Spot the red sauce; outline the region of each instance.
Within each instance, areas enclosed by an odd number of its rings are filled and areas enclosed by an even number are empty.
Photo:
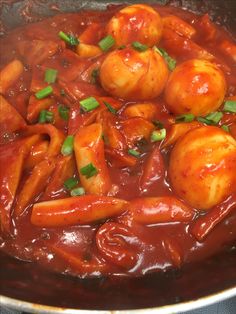
[[[3,232],[0,237],[1,249],[11,255],[22,260],[35,262],[62,273],[70,274],[82,277],[108,275],[139,276],[149,273],[179,267],[184,264],[201,261],[234,244],[236,239],[236,212],[232,209],[227,216],[219,222],[203,241],[197,241],[191,232],[194,223],[202,213],[196,210],[193,221],[160,223],[146,226],[134,222],[124,213],[117,217],[109,218],[91,225],[77,225],[52,228],[44,228],[33,226],[30,220],[33,203],[43,201],[69,197],[68,193],[63,186],[55,187],[53,193],[45,193],[46,186],[33,198],[33,202],[27,206],[22,215],[17,216],[15,211],[20,191],[32,169],[24,169],[11,211],[11,227],[9,233]],[[42,76],[46,67],[58,70],[58,80],[54,86],[55,93],[51,98],[54,102],[48,109],[55,113],[60,104],[68,106],[71,110],[69,125],[56,116],[54,125],[64,133],[75,134],[80,125],[91,118],[90,114],[84,117],[79,114],[78,101],[91,95],[108,96],[98,83],[92,84],[90,79],[91,69],[98,69],[105,56],[81,59],[77,58],[73,48],[67,46],[57,37],[60,30],[79,37],[91,22],[99,24],[98,39],[93,33],[89,38],[89,44],[94,44],[104,36],[105,25],[119,8],[115,7],[105,12],[86,12],[58,15],[34,24],[30,24],[14,29],[1,39],[2,55],[0,69],[14,59],[26,60],[23,73],[15,84],[10,87],[4,96],[26,120],[29,99],[34,93],[31,89],[41,89],[46,86]],[[145,189],[140,190],[140,178],[143,174],[145,165],[153,149],[159,145],[144,141],[139,143],[139,149],[142,153],[135,166],[118,167],[114,166],[114,158],[107,153],[108,168],[114,190],[110,195],[114,194],[116,198],[130,200],[141,197],[175,196],[166,171],[172,146],[161,150],[165,166],[164,174]],[[228,96],[236,95],[236,71],[232,58],[225,55],[219,47],[222,40],[232,41],[231,35],[221,28],[213,25],[217,34],[214,41],[207,42],[202,36],[206,26],[202,21],[202,17],[173,7],[157,7],[161,17],[170,14],[176,15],[196,28],[195,43],[210,52],[216,57],[221,68],[225,74],[228,86]],[[2,138],[0,163],[2,176],[1,194],[6,195],[5,190],[8,182],[4,181],[5,168],[13,164],[20,154],[20,147],[17,143],[25,136],[23,131],[7,134]],[[164,39],[159,44],[180,63],[192,57],[193,51],[188,40],[183,41],[181,36],[174,44]],[[173,117],[166,108],[162,96],[152,102],[160,107],[154,120],[160,120],[168,130],[172,123]],[[122,129],[122,124],[126,119],[122,113],[131,104],[123,100],[119,100],[123,108],[118,112],[116,130]],[[101,226],[105,231],[105,238],[101,240],[107,255],[101,255],[96,242],[96,234]],[[51,55],[45,47],[35,52],[37,44],[34,40],[40,40],[47,44],[51,43],[56,52]],[[218,207],[231,207],[235,209],[235,200],[236,196],[235,192]],[[24,41],[25,51],[24,56],[18,52]],[[41,61],[42,54],[46,51],[48,57]],[[76,169],[71,176],[78,175]],[[116,239],[116,231],[121,239]],[[61,89],[66,95],[61,96]],[[122,138],[129,137],[123,133]],[[1,202],[6,205],[4,197]],[[235,123],[230,120],[228,125]],[[29,124],[36,123],[34,119]],[[41,65],[36,64],[39,59]],[[47,183],[51,182],[49,177]]]

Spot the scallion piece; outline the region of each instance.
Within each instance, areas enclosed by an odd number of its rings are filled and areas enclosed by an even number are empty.
[[[59,105],[58,108],[59,115],[63,120],[67,121],[69,118],[69,108],[65,107],[67,106]]]
[[[140,43],[141,42],[136,41],[132,43],[132,47],[136,50],[140,52],[143,52],[147,50],[148,48],[148,46]]]
[[[68,178],[64,183],[64,188],[65,186],[66,190],[70,190],[69,191],[76,187],[78,184],[78,180],[76,178],[72,177],[70,178]]]
[[[48,86],[43,89],[42,89],[35,93],[35,97],[38,99],[42,99],[47,97],[48,96],[53,93],[53,89],[50,85]]]
[[[158,53],[164,58],[167,63],[169,70],[172,71],[175,69],[176,65],[176,60],[169,56],[169,54],[163,49],[161,48],[157,48],[155,45],[154,50]]]
[[[53,122],[54,117],[53,112],[47,111],[48,110],[44,110],[40,111],[38,122],[42,124],[42,123]]]
[[[49,123],[53,122],[54,118],[54,116],[53,112],[47,111],[46,116],[46,122],[50,122]]]
[[[42,110],[41,112],[40,110],[39,118],[38,122],[41,123],[46,123],[46,110]]]
[[[223,117],[223,113],[221,112],[213,112],[208,115],[204,117],[199,117],[196,119],[200,122],[204,123],[208,125],[214,125],[218,124],[222,117]]]
[[[115,42],[115,38],[114,40],[113,36],[109,35],[107,36],[101,40],[100,40],[98,44],[102,51],[106,52],[107,51],[114,46]]]
[[[206,119],[211,121],[215,124],[219,123],[219,122],[223,116],[223,113],[221,112],[213,112],[211,113],[205,117]]]
[[[225,101],[223,109],[223,111],[227,112],[236,113],[236,100],[228,100],[226,101]]]
[[[79,44],[79,40],[74,36],[70,34],[66,34],[62,31],[60,31],[58,35],[61,39],[67,43],[72,46],[75,46]]]
[[[192,114],[183,114],[178,116],[177,116],[175,120],[177,121],[175,122],[192,122],[195,118],[196,117]]]
[[[129,154],[137,158],[140,157],[140,153],[137,151],[133,149],[129,149],[128,151],[128,155]]]
[[[65,156],[72,154],[73,150],[74,138],[74,136],[70,135],[69,136],[68,135],[63,143],[61,150],[61,154]]]
[[[197,121],[208,125],[214,125],[214,122],[206,119],[207,118],[201,117],[197,117]]]
[[[89,163],[89,164],[85,166],[80,169],[80,173],[86,177],[87,179],[97,174],[98,172],[97,168],[91,163]]]
[[[39,117],[38,122],[41,123],[46,123],[46,110],[42,110],[39,115]]]
[[[165,139],[166,135],[166,129],[162,128],[164,129],[156,130],[154,130],[151,135],[151,142],[163,141],[161,140]]]
[[[229,132],[230,131],[228,126],[226,125],[222,125],[221,128],[222,129],[227,132]]]
[[[95,68],[91,73],[91,83],[94,84],[97,82],[97,78],[98,78],[100,70],[99,72],[99,68]]]
[[[126,48],[126,46],[124,45],[122,45],[117,48],[118,50],[122,50]]]
[[[72,197],[75,196],[81,196],[85,194],[85,191],[83,187],[77,187],[79,188],[75,188],[71,190],[70,194]]]
[[[91,97],[84,99],[79,102],[81,106],[84,111],[88,112],[93,110],[99,106],[100,106],[99,102],[93,97]]]
[[[163,56],[163,54],[160,49],[155,46],[153,46],[153,50],[158,53],[162,56]]]
[[[58,34],[59,37],[64,41],[68,43],[70,43],[70,39],[69,36],[62,31],[61,30]]]
[[[54,69],[50,69],[50,68],[45,71],[45,76],[44,81],[48,83],[48,84],[55,83],[56,79],[57,79],[57,75],[58,71]]]
[[[108,109],[111,113],[116,114],[117,112],[117,110],[111,106],[108,102],[104,101],[103,102],[104,104]]]

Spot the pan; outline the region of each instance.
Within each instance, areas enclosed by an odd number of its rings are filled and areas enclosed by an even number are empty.
[[[37,265],[20,261],[0,252],[0,306],[33,313],[85,313],[89,310],[98,311],[102,313],[125,313],[133,311],[163,313],[177,313],[211,304],[230,297],[236,296],[236,245],[218,255],[201,262],[186,265],[179,270],[170,270],[163,273],[150,274],[140,278],[111,278],[107,277],[88,279],[80,279],[51,272]],[[61,12],[73,12],[84,9],[104,10],[109,3],[121,3],[121,1],[85,1],[73,0],[67,1],[59,0],[9,1],[1,0],[1,32],[29,22],[35,22],[46,16],[51,16]],[[232,0],[219,1],[203,0],[175,0],[169,1],[148,1],[152,3],[168,4],[185,8],[199,14],[208,12],[215,21],[234,33],[236,29],[236,2]],[[127,1],[125,3],[138,3],[141,1]]]

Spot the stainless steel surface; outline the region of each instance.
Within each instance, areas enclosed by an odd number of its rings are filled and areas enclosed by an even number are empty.
[[[6,308],[18,310],[31,313],[54,314],[52,313],[65,314],[85,314],[89,313],[108,314],[128,314],[135,313],[139,314],[146,313],[167,314],[171,314],[183,312],[192,310],[196,309],[216,303],[227,299],[236,296],[236,287],[231,289],[230,289],[196,300],[177,304],[173,305],[169,305],[156,308],[139,309],[129,310],[125,310],[111,311],[107,310],[103,311],[95,311],[78,309],[65,309],[57,307],[53,307],[25,302],[2,296],[0,296],[0,304]]]

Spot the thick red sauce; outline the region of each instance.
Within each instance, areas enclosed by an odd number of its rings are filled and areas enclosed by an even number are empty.
[[[130,220],[127,211],[115,217],[82,226],[76,225],[53,228],[45,228],[33,226],[30,220],[33,203],[43,201],[69,197],[68,193],[63,186],[58,186],[51,192],[40,191],[18,218],[15,211],[20,191],[33,168],[24,169],[17,191],[13,206],[11,207],[10,232],[2,232],[0,236],[1,249],[11,255],[22,260],[36,262],[56,271],[81,277],[120,274],[118,275],[139,276],[152,272],[179,267],[186,263],[201,261],[235,243],[236,233],[235,190],[218,208],[221,213],[225,208],[232,207],[223,220],[218,222],[211,232],[201,241],[197,241],[191,231],[198,218],[206,214],[196,210],[191,222],[171,222],[143,225]],[[37,23],[20,27],[6,34],[1,40],[2,53],[0,63],[1,69],[14,59],[22,60],[25,66],[23,73],[15,84],[10,87],[4,95],[7,101],[26,119],[28,110],[29,98],[32,94],[32,83],[40,89],[46,86],[43,80],[43,69],[48,68],[57,69],[59,74],[58,80],[55,84],[56,95],[50,96],[53,102],[49,109],[56,114],[59,104],[64,104],[70,108],[69,124],[57,116],[54,126],[65,134],[75,134],[83,120],[78,107],[78,100],[94,95],[99,96],[109,96],[101,87],[99,83],[91,84],[91,70],[99,67],[105,55],[93,58],[77,58],[73,49],[67,46],[59,39],[58,34],[61,30],[79,37],[91,23],[98,23],[98,30],[90,34],[89,44],[96,44],[104,35],[105,26],[119,8],[113,7],[105,12],[82,12],[70,14],[60,14]],[[128,200],[143,197],[176,196],[171,186],[167,170],[172,146],[160,150],[164,161],[164,174],[145,189],[140,190],[140,179],[152,151],[161,145],[143,141],[138,145],[142,154],[134,166],[120,168],[114,165],[114,157],[110,153],[105,154],[112,183],[115,191],[109,193],[117,198]],[[217,58],[220,67],[225,75],[228,87],[227,97],[234,96],[236,92],[236,73],[235,62],[219,48],[219,43],[225,40],[233,41],[232,37],[223,29],[210,23],[217,33],[214,41],[205,40],[204,33],[211,34],[203,18],[192,13],[171,7],[156,7],[162,17],[171,14],[178,16],[196,28],[195,42]],[[18,157],[21,145],[16,144],[25,136],[24,131],[8,132],[8,127],[2,137],[0,164],[2,176],[1,194],[6,195],[5,167],[10,167]],[[187,41],[173,42],[163,39],[159,45],[177,60],[177,64],[194,57],[195,52]],[[33,50],[36,44],[32,40],[52,41],[57,47],[57,52],[40,62],[41,66],[34,64],[34,58],[40,58],[45,48],[34,55]],[[174,117],[168,111],[162,96],[152,102],[159,108],[154,120],[160,120],[169,132]],[[110,258],[105,258],[98,249],[94,236],[104,228],[106,235],[101,241]],[[126,119],[123,114],[126,107],[139,101],[130,101],[119,100],[122,105],[117,117],[118,130]],[[235,125],[235,115],[224,114],[223,121],[230,127]],[[19,53],[19,48],[25,40],[25,49],[24,56]],[[117,262],[124,254],[124,263]],[[120,243],[116,238],[117,234],[123,239]],[[6,198],[2,198],[1,205],[5,205]],[[235,126],[231,132],[235,138]],[[63,88],[65,95],[59,95]],[[75,169],[73,175],[79,175]],[[27,66],[26,58],[31,65]],[[114,234],[110,229],[114,226]],[[35,123],[35,120],[27,123]]]

